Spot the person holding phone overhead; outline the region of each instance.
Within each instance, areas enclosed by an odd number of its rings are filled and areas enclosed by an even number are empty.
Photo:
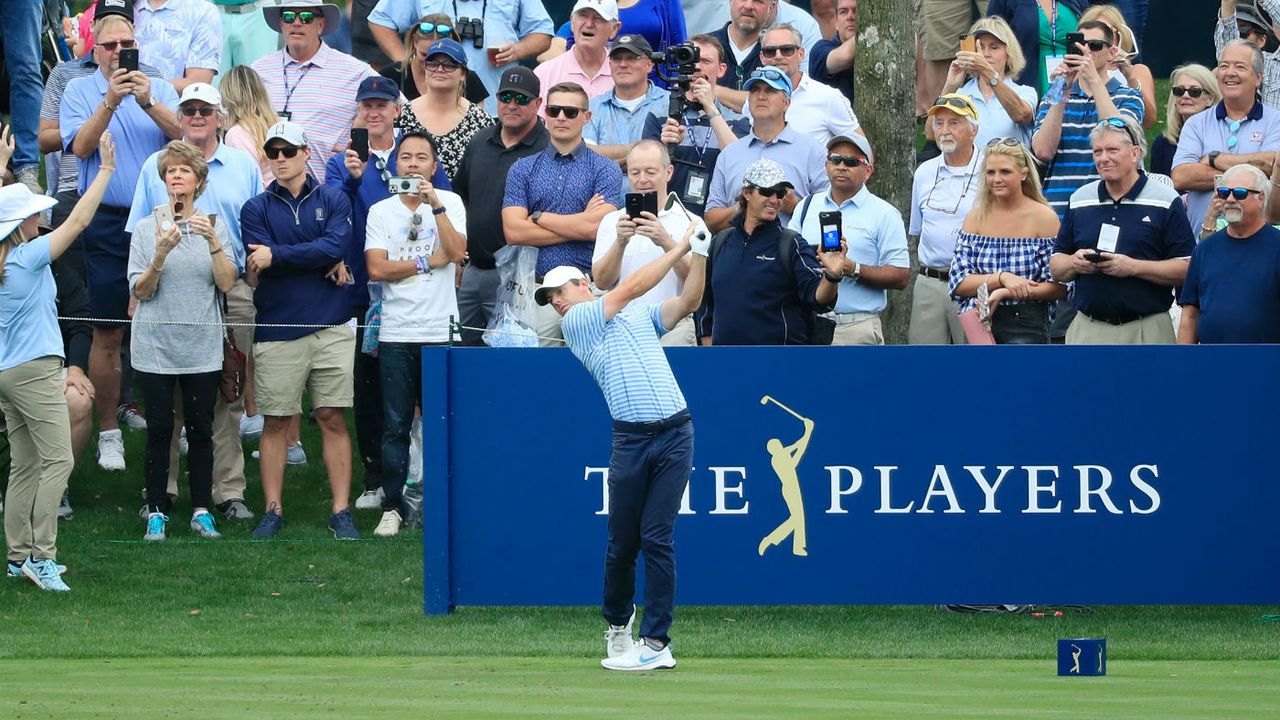
[[[1020,84],[1033,87],[1041,97],[1047,90],[1052,73],[1070,50],[1066,38],[1068,33],[1076,32],[1080,17],[1091,0],[990,0],[986,15],[1001,17],[1009,24],[1027,64],[1015,79]]]
[[[127,277],[129,242],[125,227],[142,166],[146,158],[182,134],[175,111],[179,98],[170,83],[154,80],[141,70],[131,72],[121,67],[121,51],[137,47],[131,17],[121,8],[99,5],[93,56],[99,71],[69,81],[59,109],[59,128],[64,151],[74,154],[80,163],[78,191],[82,194],[97,174],[100,163],[98,145],[103,132],[109,128],[118,143],[117,167],[95,216],[82,235],[91,313],[101,321],[95,325],[90,361],[90,378],[96,389],[95,402],[99,425],[98,457],[101,468],[117,472],[125,469],[122,437],[117,416],[121,385],[120,352],[128,317],[130,295]]]
[[[1061,283],[1076,282],[1072,300],[1078,312],[1066,333],[1067,344],[1109,344],[1174,343],[1174,329],[1169,313],[1174,297],[1171,289],[1183,283],[1195,242],[1184,206],[1176,191],[1161,183],[1150,182],[1141,168],[1146,148],[1145,138],[1137,121],[1116,117],[1098,122],[1089,133],[1093,156],[1101,178],[1073,192],[1049,262],[1052,278]]]
[[[869,140],[860,134],[833,137],[827,144],[826,172],[832,187],[806,198],[791,219],[789,227],[822,252],[838,252],[844,255],[834,313],[833,345],[883,345],[884,337],[880,315],[887,305],[887,289],[905,289],[910,278],[910,262],[902,213],[865,187],[874,170],[874,156]]]
[[[239,274],[230,244],[233,240],[225,220],[198,210],[197,201],[209,182],[209,166],[201,149],[187,142],[174,141],[157,157],[155,170],[165,183],[168,197],[149,214],[137,220],[131,238],[128,275],[131,292],[138,302],[131,342],[132,359],[144,396],[148,424],[145,477],[148,512],[144,541],[164,541],[171,503],[167,485],[174,426],[175,393],[180,393],[188,444],[188,471],[193,512],[189,528],[199,537],[220,538],[213,516],[213,418],[221,379],[223,334],[221,293],[230,292]],[[256,175],[256,169],[246,162],[245,168]],[[238,444],[238,418],[233,432]]]

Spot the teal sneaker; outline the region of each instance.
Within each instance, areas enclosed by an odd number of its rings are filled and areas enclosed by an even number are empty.
[[[356,540],[363,539],[355,524],[349,509],[345,508],[344,509],[332,515],[329,522],[329,527],[337,539],[342,540]]]
[[[37,560],[33,558],[28,560],[22,565],[23,574],[42,590],[57,592],[68,592],[70,589],[61,578],[57,563],[51,560]]]
[[[207,511],[201,511],[193,515],[190,524],[190,529],[194,532],[202,537],[210,539],[218,539],[222,537],[216,529],[213,515]]]
[[[24,574],[22,568],[22,564],[11,562],[7,562],[7,577],[17,578],[24,577]],[[65,574],[67,570],[67,566],[59,564],[56,565],[59,575]]]
[[[165,529],[169,518],[164,514],[157,512],[152,512],[147,516],[146,532],[143,538],[144,541],[163,541],[166,537]]]

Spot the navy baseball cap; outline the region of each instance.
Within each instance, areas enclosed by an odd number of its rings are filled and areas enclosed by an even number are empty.
[[[445,55],[457,63],[463,65],[467,65],[467,59],[462,45],[456,41],[448,38],[442,38],[433,43],[429,48],[426,54],[427,59],[435,55],[441,54]]]
[[[400,92],[395,82],[388,78],[381,76],[372,76],[363,80],[358,87],[355,100],[359,102],[368,99],[382,99],[396,101],[400,98]]]

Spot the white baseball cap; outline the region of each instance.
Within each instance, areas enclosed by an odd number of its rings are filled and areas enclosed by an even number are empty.
[[[189,101],[195,100],[202,101],[221,110],[221,97],[219,91],[212,85],[208,83],[198,82],[189,85],[184,89],[180,97],[179,106]]]
[[[300,125],[289,121],[279,121],[269,129],[264,142],[264,147],[274,139],[280,139],[296,147],[308,147],[308,141],[304,130]]]
[[[594,11],[607,21],[612,22],[618,22],[619,18],[619,13],[616,0],[577,0],[570,15],[576,15],[580,10],[589,9]]]
[[[586,279],[586,275],[577,267],[569,266],[557,266],[548,272],[544,277],[543,282],[535,292],[535,302],[542,307],[548,304],[550,292],[558,289],[570,281]]]

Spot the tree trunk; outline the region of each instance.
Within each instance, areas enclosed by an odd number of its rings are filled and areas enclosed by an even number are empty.
[[[875,153],[875,171],[868,184],[871,191],[901,211],[905,223],[909,221],[911,189],[916,154],[915,95],[915,15],[912,0],[860,0],[858,7],[858,31],[857,58],[853,69],[857,115]],[[906,344],[912,298],[910,283],[905,291],[891,290],[883,321],[886,343]],[[912,280],[918,266],[917,243],[910,242]]]

